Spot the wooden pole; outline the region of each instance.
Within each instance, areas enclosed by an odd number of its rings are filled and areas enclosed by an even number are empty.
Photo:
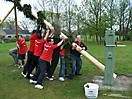
[[[78,52],[79,52],[87,59],[100,69],[104,72],[105,70],[105,66],[97,60],[87,52],[84,50],[79,50],[82,48],[75,43],[72,43],[72,47],[73,45]],[[116,78],[118,76],[114,73],[113,72],[113,77]]]
[[[14,8],[15,20],[16,32],[16,41],[18,41],[18,28],[17,19],[17,15],[16,6],[14,4]]]
[[[0,25],[1,25],[11,12],[14,8],[14,6],[13,6],[6,15],[3,19],[2,21],[1,19]]]

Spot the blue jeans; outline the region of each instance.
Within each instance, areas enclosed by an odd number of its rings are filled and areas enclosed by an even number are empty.
[[[82,62],[81,58],[76,56],[72,54],[71,53],[72,63],[72,75],[74,75],[76,74],[74,73],[79,74],[82,67]]]
[[[65,74],[65,57],[61,55],[60,56],[60,66],[59,77],[63,77]]]
[[[13,53],[9,51],[9,55],[13,57],[15,65],[19,64],[18,63],[18,58],[17,54]]]

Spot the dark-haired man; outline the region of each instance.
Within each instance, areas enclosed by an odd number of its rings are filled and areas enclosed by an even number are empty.
[[[34,52],[35,40],[37,39],[36,30],[34,30],[33,29],[32,34],[30,38],[30,46],[27,53],[27,61],[25,65],[22,73],[21,73],[25,78],[26,76],[26,74],[32,61],[33,56]]]
[[[29,78],[30,79],[31,78],[30,75],[36,66],[36,71],[37,71],[37,67],[38,67],[38,60],[40,57],[43,51],[43,48],[44,48],[44,44],[46,41],[49,34],[49,30],[46,31],[46,30],[44,32],[40,33],[41,35],[37,35],[37,39],[35,40],[35,49],[34,49],[34,55],[33,55],[33,59],[32,61],[29,69],[27,73],[26,78]],[[45,34],[45,37],[43,38],[44,35]],[[46,33],[46,34],[45,33]]]
[[[18,48],[18,57],[20,65],[18,68],[19,68],[23,67],[23,63],[22,63],[23,61],[25,66],[26,62],[25,56],[27,51],[27,45],[25,40],[22,35],[19,35],[18,38],[17,46]]]

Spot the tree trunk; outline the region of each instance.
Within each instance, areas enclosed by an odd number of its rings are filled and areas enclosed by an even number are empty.
[[[102,42],[102,37],[100,35],[100,43],[99,43],[101,46]]]
[[[95,34],[96,38],[96,42],[98,46],[99,45],[98,34],[98,33]]]
[[[131,43],[132,41],[132,28],[131,30],[130,41]]]

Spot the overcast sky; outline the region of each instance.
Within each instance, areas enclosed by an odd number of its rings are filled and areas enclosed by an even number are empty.
[[[9,11],[13,6],[13,3],[11,2],[5,2],[5,0],[0,0],[0,19],[2,20]],[[21,0],[21,4],[30,4],[32,7],[33,5],[36,0]],[[23,12],[17,12],[18,19],[19,20],[17,21],[22,20],[20,19],[24,17]],[[9,15],[8,17],[13,17],[14,19],[14,9]],[[79,3],[81,0],[75,0]]]
[[[5,2],[4,0],[0,0],[0,19],[3,19],[5,16],[13,6],[13,3],[11,2]],[[33,2],[36,0],[21,0],[21,3],[24,4],[29,4],[33,5]],[[19,21],[23,16],[24,18],[23,12],[17,12],[18,18]],[[9,15],[8,17],[13,17],[14,19],[14,9]]]

